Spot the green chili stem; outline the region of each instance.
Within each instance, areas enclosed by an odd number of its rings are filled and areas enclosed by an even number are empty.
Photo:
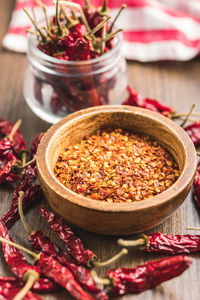
[[[85,7],[87,10],[90,6],[91,8],[91,5],[88,0],[85,0]]]
[[[0,242],[8,244],[20,250],[25,252],[36,259],[37,260],[39,259],[40,255],[40,254],[41,253],[37,254],[34,252],[20,245],[8,240],[4,238],[0,237]]]
[[[13,137],[14,135],[21,125],[22,121],[20,118],[15,124],[12,129],[8,136],[7,135],[8,139],[11,139],[9,140],[13,141]]]
[[[200,230],[200,228],[196,227],[186,227],[187,230]]]
[[[103,17],[103,21],[99,23],[96,27],[90,30],[87,34],[87,36],[89,36],[93,34],[103,27],[104,25],[111,17]]]
[[[59,15],[59,11],[58,7],[59,3],[59,0],[57,0],[56,3],[56,22],[58,27],[59,33],[61,36],[63,32],[60,22]]]
[[[122,12],[127,6],[126,4],[123,4],[120,9],[113,21],[108,32],[109,33],[111,33],[114,26],[117,20]]]
[[[192,112],[194,109],[196,105],[196,104],[193,103],[193,104],[190,109],[187,115],[186,116],[185,120],[184,120],[180,126],[182,127],[186,124],[192,113]]]
[[[98,10],[98,11],[100,15],[104,15],[108,13],[108,7],[107,6],[108,0],[104,0],[102,7]]]
[[[97,284],[107,285],[111,285],[111,280],[107,278],[102,278],[98,277],[98,276],[95,270],[93,269],[91,270],[90,271],[90,272],[94,280]]]
[[[173,113],[172,116],[172,118],[176,118],[183,117],[188,115],[188,113]],[[190,115],[200,117],[200,113],[196,112],[194,112]]]
[[[36,161],[36,157],[34,158],[28,162],[26,164],[17,166],[18,169],[22,169],[25,168],[31,164]]]
[[[47,41],[47,38],[46,37],[40,29],[36,22],[35,21],[31,16],[28,11],[24,8],[23,9],[24,11],[27,15],[36,29],[39,33],[44,43],[45,42]]]
[[[32,232],[27,223],[24,216],[23,211],[23,207],[22,202],[24,194],[24,192],[22,191],[19,192],[18,205],[18,210],[21,221],[25,230],[28,234],[29,235],[31,235]]]
[[[103,27],[102,34],[102,39],[103,41],[106,37],[106,22]],[[104,41],[101,46],[101,56],[104,52],[106,43]]]
[[[93,266],[98,267],[103,267],[111,264],[120,259],[120,258],[128,253],[128,250],[124,248],[120,251],[120,252],[111,258],[106,261],[102,262],[98,262],[98,261],[93,262]]]
[[[20,291],[13,299],[14,300],[22,300],[30,289],[31,289],[33,285],[39,278],[39,276],[37,272],[33,272],[28,275],[28,278],[25,285],[24,286]]]
[[[118,29],[118,30],[112,33],[108,34],[106,38],[105,39],[100,41],[100,45],[101,44],[104,42],[106,42],[115,36],[116,36],[116,34],[122,31],[122,29]]]
[[[47,14],[46,5],[45,5],[39,0],[35,0],[35,1],[38,5],[39,6],[43,9],[45,17],[48,30],[50,30],[51,29],[50,20]]]
[[[117,244],[118,242],[118,245],[125,247],[129,247],[138,246],[145,245],[146,242],[145,241],[143,238],[141,238],[137,240],[128,240],[118,239]]]

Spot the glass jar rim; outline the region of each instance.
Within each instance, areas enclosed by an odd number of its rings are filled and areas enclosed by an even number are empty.
[[[117,52],[121,45],[123,39],[122,36],[122,32],[119,32],[116,36],[115,38],[116,42],[115,46],[107,52],[100,56],[99,57],[88,60],[77,61],[73,61],[61,60],[59,59],[46,54],[39,49],[36,45],[35,41],[37,40],[35,36],[29,33],[28,36],[28,48],[30,48],[32,54],[33,53],[36,57],[41,58],[41,59],[50,63],[72,66],[73,65],[80,65],[95,64],[102,61],[110,58],[116,52]]]

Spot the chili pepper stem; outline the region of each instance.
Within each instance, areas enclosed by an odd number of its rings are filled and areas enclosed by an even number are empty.
[[[189,226],[185,228],[188,230],[200,230],[200,228],[198,227],[191,227]]]
[[[200,156],[200,152],[198,151],[196,152],[197,156]]]
[[[102,22],[101,22],[94,28],[87,33],[87,36],[89,36],[93,34],[103,27],[104,25],[111,17],[104,17]]]
[[[193,103],[187,115],[186,116],[185,120],[184,120],[180,126],[183,127],[184,127],[185,123],[186,124],[192,113],[192,112],[194,109],[196,105],[196,104]]]
[[[8,240],[4,238],[0,237],[0,242],[8,244],[16,248],[17,249],[18,249],[25,252],[34,258],[36,259],[34,260],[38,260],[40,256],[40,253],[38,254],[20,245]]]
[[[62,35],[63,31],[60,23],[59,14],[58,4],[59,6],[59,0],[57,0],[56,3],[56,22],[58,27],[59,33],[62,37]]]
[[[106,42],[112,38],[116,36],[116,34],[122,31],[122,29],[118,29],[118,30],[112,33],[108,34],[106,38],[103,40],[103,38],[100,42],[101,45],[103,43]]]
[[[31,21],[34,26],[39,33],[41,37],[43,42],[47,42],[47,38],[46,37],[40,29],[36,22],[35,21],[31,16],[28,11],[24,8],[23,9],[25,13],[26,13],[28,17]]]
[[[145,245],[146,242],[145,241],[143,238],[141,238],[137,240],[128,240],[118,239],[117,244],[118,242],[118,245],[126,247],[140,246]]]
[[[28,278],[25,285],[24,286],[20,291],[13,299],[14,300],[22,300],[25,296],[27,293],[32,287],[36,280],[37,282],[38,278],[38,275],[35,271],[34,273],[30,273],[28,276]]]
[[[23,165],[20,165],[16,167],[20,169],[21,169],[25,168],[30,165],[34,162],[36,161],[36,157],[34,158],[28,162]]]
[[[23,211],[22,205],[22,201],[24,194],[24,192],[22,191],[19,192],[18,205],[18,210],[20,218],[25,230],[28,234],[29,235],[31,235],[32,232],[27,223],[24,216]]]
[[[15,124],[12,129],[11,131],[7,137],[12,141],[13,140],[13,136],[14,136],[16,132],[19,128],[21,125],[22,121],[20,118]]]
[[[85,8],[87,9],[91,7],[91,5],[88,0],[85,0]]]
[[[22,165],[23,169],[21,173],[22,175],[25,174],[25,167],[24,167],[26,163],[27,157],[27,152],[25,151],[23,151],[21,157]]]
[[[43,9],[45,17],[48,30],[51,30],[50,20],[47,13],[46,6],[39,0],[35,0],[36,3]]]
[[[90,270],[90,272],[94,280],[97,284],[107,285],[111,285],[111,280],[107,278],[101,278],[99,277],[94,269]]]
[[[106,22],[103,27],[102,34],[102,39],[105,39],[106,37]],[[105,42],[103,42],[101,46],[101,56],[104,52],[105,48]]]
[[[102,262],[98,262],[98,261],[93,262],[93,266],[96,267],[102,267],[107,266],[111,264],[120,259],[120,258],[128,253],[128,250],[124,248],[120,251],[120,252],[111,258],[106,261]]]
[[[102,7],[101,6],[99,10],[98,8],[98,12],[100,15],[104,15],[108,14],[108,7],[107,6],[108,0],[104,0]]]
[[[114,26],[117,20],[122,12],[127,6],[126,4],[123,4],[120,9],[113,21],[108,32],[109,33],[111,33]]]
[[[172,119],[173,119],[186,116],[189,114],[187,113],[172,113]],[[193,116],[200,117],[200,113],[196,112],[194,112],[190,115]]]

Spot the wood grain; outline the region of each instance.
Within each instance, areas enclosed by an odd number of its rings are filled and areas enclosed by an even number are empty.
[[[176,111],[188,111],[194,101],[197,105],[196,110],[200,112],[200,62],[198,59],[188,62],[172,62],[150,63],[144,64],[133,62],[128,62],[128,73],[129,83],[137,89],[144,95],[155,98],[166,104],[173,106]],[[41,131],[46,131],[50,125],[35,117],[25,103],[22,94],[22,85],[26,61],[24,55],[11,53],[1,50],[0,55],[0,118],[6,118],[15,122],[17,118],[21,117],[23,121],[22,131],[29,144],[33,138]],[[122,297],[114,297],[118,300],[129,300],[133,299],[142,300],[195,300],[199,299],[200,289],[199,281],[200,267],[200,257],[198,253],[193,256],[193,263],[189,269],[180,277],[174,279],[161,285],[155,289],[135,296],[129,295]],[[200,226],[200,221],[198,212],[190,195],[181,207],[166,221],[151,231],[157,231],[164,232],[168,234],[187,233],[186,228],[187,225]],[[118,252],[120,248],[116,246],[116,238],[93,234],[75,228],[75,232],[83,239],[85,246],[90,248],[96,252],[102,260]],[[14,3],[14,0],[0,0],[0,41],[6,31]],[[129,256],[122,259],[117,265],[122,265],[128,267],[137,265],[152,259],[158,258],[158,255],[151,255],[140,252],[130,251]],[[39,227],[55,241],[58,245],[63,246],[59,239],[52,234],[49,228],[41,218],[36,209],[27,214],[27,219],[32,228]],[[0,212],[1,216],[9,207],[13,191],[6,186],[1,186]],[[28,247],[27,237],[19,221],[10,232],[15,240]],[[53,300],[57,300],[72,299],[64,290],[59,293],[45,296],[44,299]],[[0,270],[0,274],[6,275],[10,272],[2,257],[2,251],[0,250],[1,259]],[[100,275],[104,274],[105,270],[101,270]]]

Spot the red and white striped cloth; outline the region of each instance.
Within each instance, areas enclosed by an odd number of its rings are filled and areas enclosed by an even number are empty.
[[[142,62],[164,60],[178,60],[182,61],[189,60],[199,55],[200,51],[200,0],[108,0],[111,13],[114,17],[121,4],[126,3],[128,7],[122,14],[118,21],[118,26],[124,28],[124,53],[127,59],[142,61]],[[27,44],[26,35],[25,31],[30,23],[23,11],[23,7],[29,7],[30,10],[34,4],[38,20],[42,18],[42,13],[39,7],[35,5],[33,0],[16,0],[15,10],[14,10],[8,32],[3,40],[3,46],[8,49],[20,52],[26,52]],[[48,10],[51,14],[55,9],[51,4],[52,0],[42,0],[47,5],[49,5]],[[101,5],[103,0],[91,0],[92,4],[97,5]],[[77,0],[74,2],[82,3],[82,1]]]

